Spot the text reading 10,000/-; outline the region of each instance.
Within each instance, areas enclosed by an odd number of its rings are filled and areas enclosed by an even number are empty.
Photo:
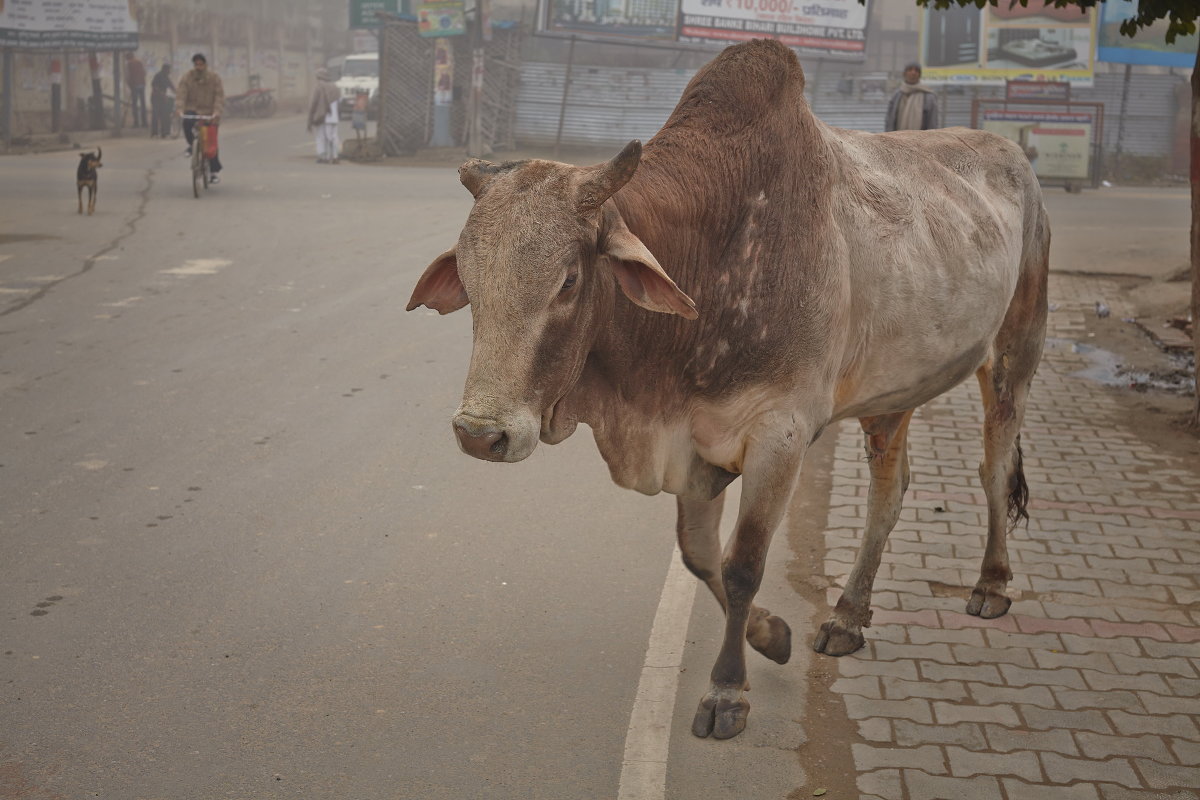
[[[725,0],[725,7],[747,11],[778,13],[791,13],[794,7],[793,0]]]

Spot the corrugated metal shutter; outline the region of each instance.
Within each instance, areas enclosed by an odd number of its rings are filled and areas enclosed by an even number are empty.
[[[561,142],[566,146],[620,145],[634,138],[649,139],[666,120],[695,70],[577,66],[573,71]],[[1175,112],[1175,87],[1186,79],[1178,75],[1132,74],[1123,152],[1149,156],[1170,156],[1173,144]],[[854,80],[859,74],[825,67],[821,72],[809,69],[807,93],[815,113],[829,125],[875,132],[882,131],[889,92],[878,92],[873,96],[862,97]],[[517,137],[523,143],[545,145],[554,143],[560,114],[565,65],[542,62],[526,62],[522,67],[522,84],[518,98]],[[1097,74],[1094,88],[1074,88],[1073,100],[1105,103],[1104,150],[1111,153],[1116,146],[1123,78],[1121,73]],[[960,91],[940,90],[942,126],[970,125],[972,97],[1003,98],[1003,87],[982,87]]]
[[[567,146],[620,145],[634,138],[647,140],[659,130],[676,104],[693,71],[640,68],[576,67],[572,70],[570,91],[563,128],[562,143]],[[523,143],[543,145],[554,143],[558,128],[566,65],[541,62],[527,62],[522,65],[522,78],[517,111],[517,137]]]

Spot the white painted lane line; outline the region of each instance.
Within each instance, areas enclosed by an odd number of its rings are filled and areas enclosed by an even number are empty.
[[[226,259],[191,259],[186,261],[183,266],[160,271],[161,273],[179,276],[213,275],[234,262]]]
[[[671,561],[652,627],[650,638],[627,732],[617,800],[661,800],[665,794],[670,732],[686,635],[698,581],[683,565],[677,544],[672,553]]]
[[[11,254],[0,254],[0,263],[12,258],[14,256]]]

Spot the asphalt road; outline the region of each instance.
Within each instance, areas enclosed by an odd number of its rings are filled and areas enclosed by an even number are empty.
[[[750,729],[734,742],[697,741],[686,732],[718,645],[719,613],[711,599],[671,575],[674,502],[615,489],[586,431],[517,465],[482,464],[459,453],[450,430],[470,352],[470,313],[403,312],[412,287],[427,263],[454,242],[471,202],[452,169],[317,165],[299,116],[222,127],[223,183],[194,201],[181,141],[106,140],[96,215],[76,214],[75,154],[57,153],[0,158],[0,798],[321,799],[783,797],[805,783],[799,760],[811,608],[787,587],[788,537],[777,537],[764,598],[796,631],[796,657],[784,668],[753,657]],[[647,653],[675,636],[675,660],[647,665]]]

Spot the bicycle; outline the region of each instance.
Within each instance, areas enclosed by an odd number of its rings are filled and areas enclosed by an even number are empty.
[[[207,148],[208,128],[213,115],[184,114],[180,115],[180,119],[196,120],[200,123],[194,126],[195,137],[192,145],[191,166],[194,197],[199,199],[201,186],[206,190],[211,182],[210,163],[209,158],[204,154]]]

